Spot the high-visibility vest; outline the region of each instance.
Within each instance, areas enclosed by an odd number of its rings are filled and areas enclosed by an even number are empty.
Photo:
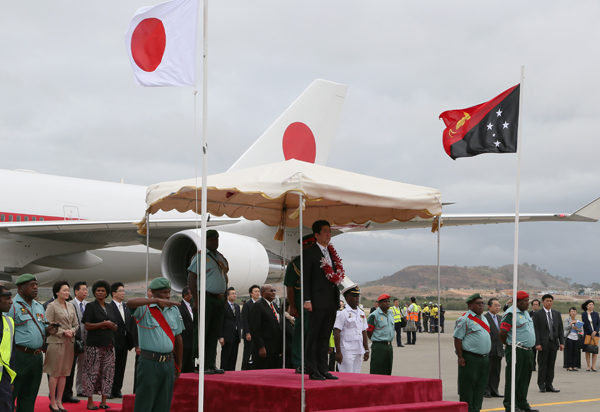
[[[11,384],[13,381],[17,373],[10,368],[10,362],[12,350],[14,334],[14,322],[12,318],[2,315],[3,323],[3,331],[2,340],[0,344],[0,380],[5,369],[8,372],[11,378]]]
[[[424,315],[427,314],[428,316],[430,312],[430,308],[428,307],[429,306],[425,307],[422,311]]]
[[[402,317],[402,313],[400,308],[395,306],[392,306],[390,309],[394,317],[394,322],[396,323],[401,322]]]
[[[414,320],[415,322],[418,321],[418,313],[420,309],[418,305],[414,304],[411,304],[411,306],[409,306],[408,317],[409,320]],[[412,305],[413,311],[410,310],[410,309]]]

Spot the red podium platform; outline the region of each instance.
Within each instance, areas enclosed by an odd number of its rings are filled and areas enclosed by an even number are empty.
[[[442,401],[442,381],[435,379],[340,373],[334,373],[341,378],[337,380],[317,381],[305,379],[306,411],[337,412],[345,411],[358,412],[384,411],[413,412],[468,412],[467,404],[463,403]],[[300,411],[301,393],[301,376],[292,370],[278,369],[274,370],[244,371],[228,372],[223,375],[206,376],[204,410],[208,412],[221,412],[225,406],[228,412],[281,411]],[[171,407],[171,412],[197,412],[198,398],[198,374],[183,374],[175,384],[173,399]],[[123,412],[133,412],[134,396],[128,395],[123,398]]]

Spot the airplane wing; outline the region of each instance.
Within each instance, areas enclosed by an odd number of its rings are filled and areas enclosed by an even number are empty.
[[[551,213],[545,214],[541,213],[529,214],[523,213],[519,215],[519,222],[540,222],[544,221],[567,222],[597,222],[600,218],[600,197],[591,202],[572,213]],[[473,214],[450,214],[442,213],[442,218],[443,226],[455,226],[478,225],[506,223],[513,223],[515,220],[515,213]],[[346,233],[377,230],[387,230],[421,228],[431,228],[435,219],[424,219],[418,218],[407,222],[392,221],[387,223],[380,224],[372,222],[367,222],[364,224],[352,224],[341,226],[336,226],[331,228]]]
[[[14,222],[0,224],[0,232],[15,234],[47,240],[86,244],[82,249],[91,249],[139,244],[145,244],[147,238],[137,233],[138,228],[131,220],[99,221],[71,220],[58,221]],[[197,223],[195,219],[161,219],[150,221],[149,227],[153,247],[156,240],[164,242],[172,235],[182,230],[195,229]],[[222,225],[236,223],[240,219],[210,219],[207,227],[214,227]]]

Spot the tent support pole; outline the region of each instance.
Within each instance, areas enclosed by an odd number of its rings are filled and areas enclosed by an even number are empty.
[[[305,321],[304,312],[304,296],[303,267],[303,252],[302,241],[300,241],[301,245],[300,250],[300,270],[301,292],[301,301],[302,305],[299,309],[301,318],[301,368],[301,412],[304,412],[306,404],[305,399],[305,342],[304,325]],[[299,238],[303,239],[303,212],[302,208],[303,200],[303,195],[299,193],[299,206],[300,210],[299,219]]]
[[[437,277],[438,311],[438,324],[437,328],[438,346],[438,355],[439,379],[442,380],[441,371],[441,333],[440,329],[441,313],[441,281],[440,258],[440,244],[441,236],[440,232],[441,226],[441,214],[438,219],[437,238]]]
[[[149,275],[149,252],[150,230],[150,225],[149,218],[150,214],[148,210],[146,213],[146,268],[146,281],[145,294],[146,298],[148,297]]]

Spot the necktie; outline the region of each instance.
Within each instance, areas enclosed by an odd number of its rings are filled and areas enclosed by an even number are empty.
[[[122,318],[125,323],[124,309],[123,311],[123,304],[121,303],[122,304],[118,304],[119,311]]]
[[[275,309],[274,308],[273,304],[271,303],[270,305],[273,312],[277,320],[278,322],[279,320],[279,316]]]
[[[498,319],[497,315],[493,315],[494,320],[497,328],[498,330],[500,329],[499,326]]]
[[[546,314],[548,317],[548,327],[550,330],[550,340],[554,340],[554,324],[552,321],[552,316],[550,316],[550,312],[546,312]]]
[[[82,316],[83,316],[85,309],[83,302],[80,302],[80,311]]]

